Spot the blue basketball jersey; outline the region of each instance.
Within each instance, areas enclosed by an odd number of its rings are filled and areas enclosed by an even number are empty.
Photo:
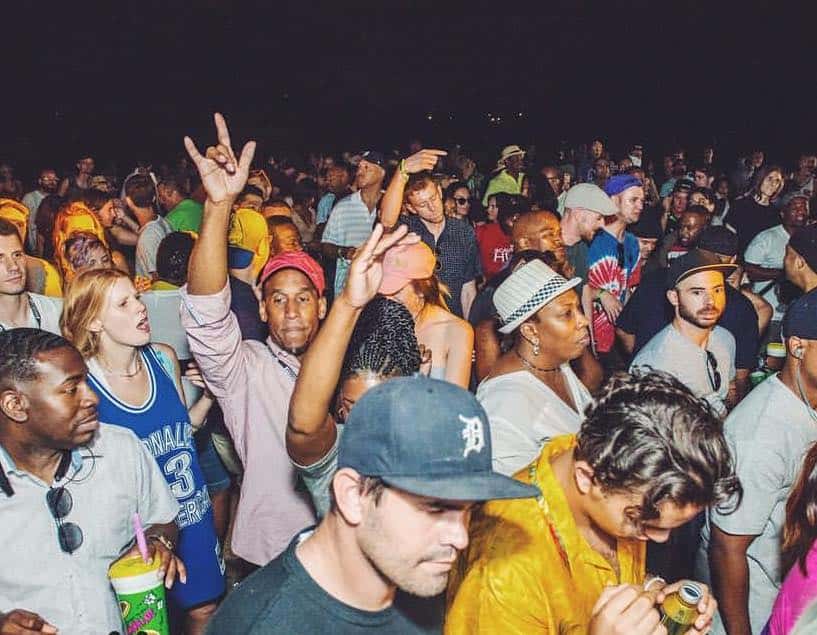
[[[176,520],[179,530],[177,553],[187,568],[187,584],[176,581],[169,593],[170,598],[179,608],[186,609],[215,599],[223,593],[225,588],[223,563],[215,530],[211,502],[205,481],[200,468],[188,412],[180,398],[174,381],[154,349],[148,346],[141,350],[142,361],[148,373],[149,393],[144,404],[136,408],[119,400],[101,380],[89,371],[88,378],[89,384],[99,397],[98,413],[100,421],[125,427],[133,431],[156,460],[180,506],[180,510]]]

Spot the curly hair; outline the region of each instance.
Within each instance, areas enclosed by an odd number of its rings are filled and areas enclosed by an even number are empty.
[[[411,314],[401,303],[379,296],[368,303],[362,312],[354,330],[344,359],[340,377],[342,381],[356,375],[370,373],[382,377],[409,376],[420,370],[421,359]]]
[[[578,436],[574,457],[587,462],[594,469],[594,478],[603,489],[609,491],[624,491],[643,488],[644,496],[639,512],[641,521],[659,517],[658,504],[669,500],[678,505],[718,506],[723,513],[731,513],[741,502],[742,488],[735,472],[734,461],[726,442],[720,421],[707,403],[697,398],[680,382],[669,374],[658,371],[642,371],[631,374],[619,373],[612,376],[602,388],[596,402],[588,408]]]
[[[4,387],[13,382],[22,382],[31,381],[37,378],[36,359],[38,354],[62,348],[72,348],[71,343],[61,336],[35,328],[17,328],[0,331],[0,350],[4,351],[0,359],[0,386]]]

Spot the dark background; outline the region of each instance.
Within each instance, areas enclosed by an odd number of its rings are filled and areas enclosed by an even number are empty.
[[[166,161],[182,151],[181,136],[188,132],[203,143],[211,140],[211,112],[218,108],[228,117],[236,140],[257,137],[262,154],[403,146],[414,136],[435,147],[457,142],[493,158],[501,145],[536,143],[543,155],[564,140],[577,144],[601,135],[618,157],[630,142],[644,142],[652,155],[679,142],[690,149],[713,141],[722,156],[762,146],[772,158],[784,159],[815,142],[815,15],[814,3],[695,3],[550,1],[529,5],[519,3],[359,2],[243,3],[211,0],[204,2],[25,3],[22,7],[4,6],[1,157],[14,161],[24,176],[42,163],[70,166],[77,155],[93,153],[99,167],[116,160],[122,173],[140,156]]]

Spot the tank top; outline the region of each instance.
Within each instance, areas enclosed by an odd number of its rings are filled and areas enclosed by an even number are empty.
[[[180,506],[176,521],[179,528],[179,541],[176,553],[186,565],[188,572],[188,584],[174,584],[170,594],[183,609],[218,597],[224,590],[223,570],[209,493],[199,463],[188,412],[178,393],[175,383],[156,351],[150,345],[141,349],[140,354],[148,375],[148,397],[140,407],[127,404],[116,397],[102,378],[101,368],[95,360],[89,360],[88,383],[99,397],[98,413],[99,421],[124,427],[133,431],[157,462]],[[201,569],[195,574],[191,569]]]

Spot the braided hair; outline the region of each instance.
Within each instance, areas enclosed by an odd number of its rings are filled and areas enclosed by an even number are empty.
[[[414,330],[414,324],[411,314],[402,304],[378,295],[363,310],[352,335],[341,370],[341,381],[360,374],[372,374],[383,377],[409,376],[418,371],[422,360]]]

